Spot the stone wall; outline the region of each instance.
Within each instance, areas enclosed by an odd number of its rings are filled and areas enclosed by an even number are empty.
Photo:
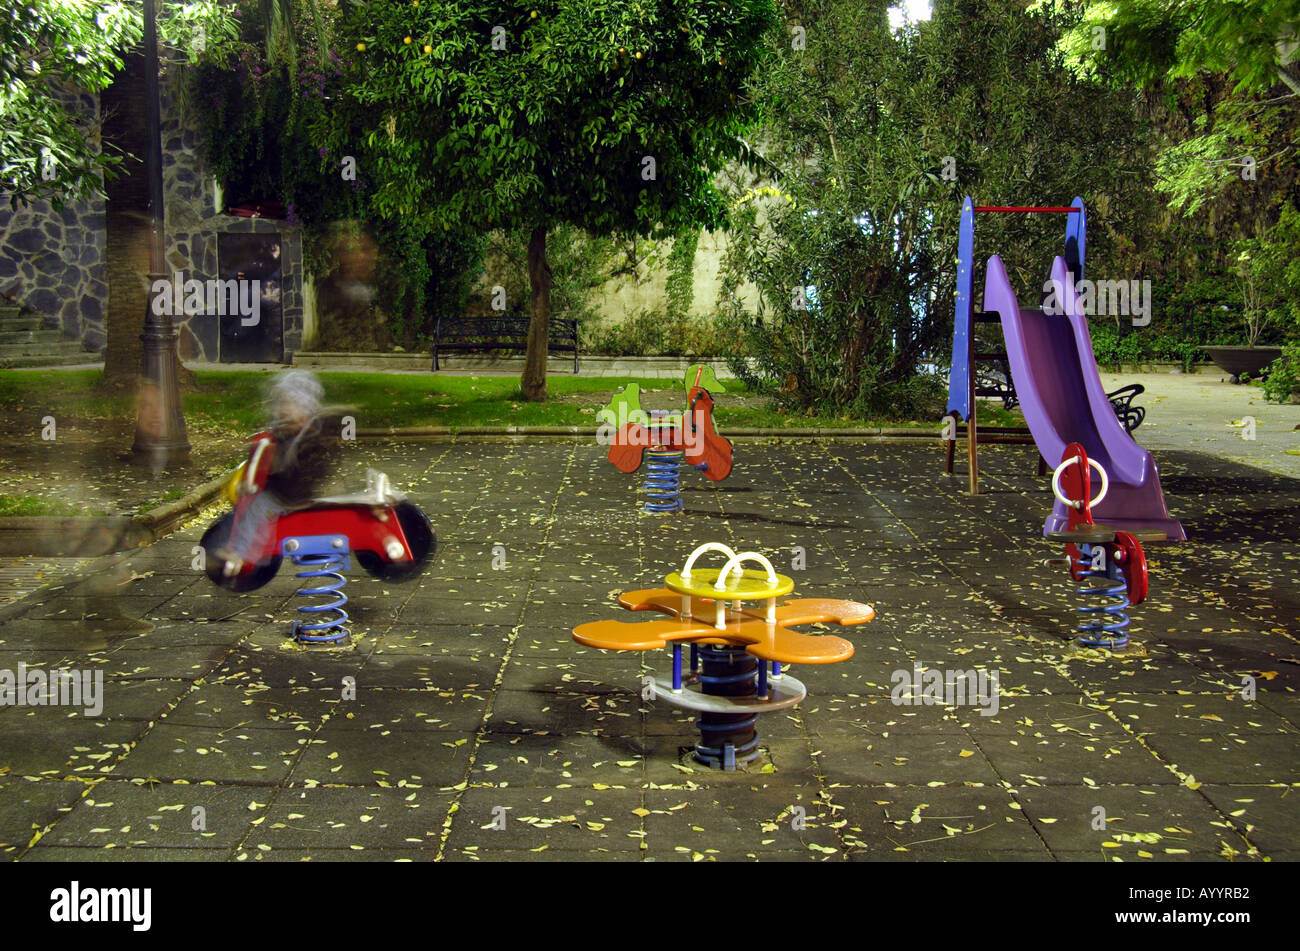
[[[293,353],[301,349],[304,323],[302,244],[301,229],[285,221],[262,218],[248,218],[218,213],[221,197],[213,177],[204,165],[196,122],[187,114],[181,87],[181,70],[171,69],[162,90],[162,135],[168,264],[172,271],[182,271],[185,279],[207,280],[219,278],[218,235],[225,233],[281,234],[282,287],[262,289],[264,300],[270,293],[280,302],[283,320],[283,361],[291,363]],[[199,314],[174,318],[180,338],[179,349],[181,359],[220,362],[220,320],[239,318]]]
[[[0,291],[44,316],[48,325],[59,328],[69,337],[81,340],[88,350],[99,351],[104,347],[108,291],[105,268],[105,204],[102,198],[55,209],[42,200],[12,211],[6,201],[0,201]],[[304,319],[301,229],[284,221],[245,218],[217,213],[214,181],[201,160],[197,129],[192,117],[187,115],[181,91],[183,69],[174,65],[167,67],[162,85],[162,142],[166,215],[168,278],[179,270],[185,279],[218,279],[217,236],[222,233],[281,233],[283,287],[272,289],[282,307],[284,361],[301,347]],[[181,358],[218,362],[219,317],[202,314],[177,318]],[[79,96],[78,109],[98,123],[99,98],[90,94]]]
[[[60,329],[66,337],[80,339],[88,350],[99,351],[104,345],[104,316],[107,300],[105,264],[104,200],[69,202],[59,211],[43,200],[12,210],[6,196],[0,195],[0,292],[43,315],[47,326]],[[99,114],[98,96],[77,95],[75,106],[98,123]]]

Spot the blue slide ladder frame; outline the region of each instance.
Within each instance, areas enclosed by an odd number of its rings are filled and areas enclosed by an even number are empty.
[[[975,414],[975,378],[972,369],[974,355],[972,330],[973,316],[973,267],[975,208],[971,196],[965,196],[959,222],[959,230],[953,344],[949,383],[949,394],[945,417],[945,472],[952,474],[958,422],[966,422],[967,451],[970,495],[978,494],[977,444],[978,438]],[[1070,207],[1078,208],[1079,212],[1067,215],[1065,250],[1064,257],[1075,282],[1084,280],[1086,257],[1086,209],[1082,196],[1075,196]],[[1023,441],[1018,433],[999,433],[1003,436],[1014,436],[1013,441]],[[1040,455],[1040,476],[1043,463]]]

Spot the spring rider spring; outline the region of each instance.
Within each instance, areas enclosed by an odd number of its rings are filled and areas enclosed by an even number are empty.
[[[722,543],[707,543],[693,550],[681,571],[666,576],[666,588],[629,591],[619,597],[620,606],[632,611],[653,610],[671,617],[643,623],[603,620],[578,625],[571,636],[580,644],[601,649],[646,651],[668,646],[672,653],[672,679],[657,678],[648,686],[653,696],[698,713],[699,740],[694,747],[695,760],[714,768],[733,770],[759,756],[758,714],[792,707],[806,697],[805,685],[782,670],[782,665],[837,663],[853,656],[853,644],[834,635],[811,636],[789,629],[796,625],[830,622],[846,625],[866,623],[875,617],[872,606],[846,600],[796,599],[777,605],[777,598],[792,592],[795,582],[775,572],[769,560],[758,552],[737,553]],[[695,568],[696,561],[707,552],[721,552],[727,559],[722,568]],[[683,673],[682,644],[690,646],[690,676]],[[759,563],[763,569],[742,569],[745,562]],[[761,601],[761,606],[745,609],[744,601]]]
[[[1108,489],[1108,476],[1101,464],[1089,458],[1082,444],[1070,443],[1064,451],[1062,461],[1052,475],[1053,494],[1067,507],[1068,517],[1066,529],[1047,533],[1048,540],[1065,543],[1065,564],[1072,580],[1078,583],[1076,594],[1089,601],[1078,608],[1077,642],[1083,646],[1119,650],[1128,646],[1130,621],[1126,609],[1142,603],[1148,594],[1148,572],[1142,542],[1164,541],[1167,535],[1160,530],[1126,532],[1094,522],[1091,509],[1105,497]],[[1102,482],[1097,498],[1091,498],[1091,469],[1096,470]]]
[[[258,554],[236,567],[222,557],[235,526],[257,493],[264,489],[275,450],[270,432],[256,434],[247,460],[238,467],[226,487],[225,498],[235,507],[213,522],[201,539],[206,574],[214,584],[239,594],[266,586],[277,573],[285,556],[299,569],[295,576],[311,584],[296,591],[299,596],[326,600],[298,606],[301,617],[291,625],[292,638],[300,646],[310,648],[339,648],[349,646],[347,595],[342,591],[353,555],[367,573],[388,582],[400,582],[416,578],[436,549],[437,539],[424,512],[391,487],[387,475],[369,469],[366,489],[355,494],[315,499],[280,516]]]
[[[609,446],[607,459],[622,472],[634,473],[645,463],[646,476],[644,512],[667,513],[683,510],[679,473],[683,464],[693,466],[714,482],[726,479],[732,468],[732,447],[730,442],[716,433],[712,417],[714,403],[712,392],[726,392],[712,369],[704,365],[694,365],[687,370],[684,381],[688,406],[686,414],[641,410],[639,385],[633,382],[614,396],[610,403],[596,414],[602,425],[597,437]]]

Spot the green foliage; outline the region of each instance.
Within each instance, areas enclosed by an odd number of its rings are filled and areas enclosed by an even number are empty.
[[[694,297],[694,260],[699,240],[699,229],[691,228],[683,231],[674,239],[667,265],[668,270],[665,292],[667,314],[670,320],[680,320],[689,316]]]
[[[84,122],[58,93],[95,92],[105,87],[122,64],[121,51],[139,38],[139,24],[124,4],[97,11],[85,5],[57,0],[37,0],[29,4],[15,5],[0,16],[0,181],[9,195],[11,208],[40,196],[60,205],[66,200],[88,197],[100,191],[100,176],[115,163],[92,146]]]
[[[99,150],[96,132],[80,102],[80,95],[104,90],[122,66],[124,53],[140,43],[143,29],[142,6],[139,2],[86,3],[75,0],[28,0],[8,7],[0,17],[0,182],[13,208],[41,197],[59,209],[66,202],[103,194],[103,176],[112,173],[123,158]],[[158,27],[160,47],[183,48],[192,62],[202,56],[208,42],[218,42],[234,33],[230,11],[215,0],[192,2],[159,4]]]
[[[595,234],[673,232],[688,224],[716,227],[723,224],[724,205],[711,180],[725,160],[744,157],[740,139],[752,110],[734,94],[762,56],[761,32],[773,22],[775,10],[768,0],[739,0],[729,5],[648,0],[634,4],[596,0],[555,0],[541,4],[480,0],[415,4],[382,1],[348,6],[337,28],[340,48],[350,49],[346,93],[366,110],[365,160],[380,210],[449,228],[469,222],[484,231],[568,222]]]
[[[1284,208],[1277,224],[1263,236],[1240,239],[1233,245],[1242,292],[1242,314],[1248,333],[1248,345],[1254,345],[1266,328],[1291,328],[1293,332],[1300,328],[1300,259],[1296,256],[1300,245],[1300,211],[1293,206]]]
[[[358,148],[348,148],[364,136],[364,112],[348,104],[344,95],[346,60],[323,46],[320,31],[329,29],[328,17],[318,11],[312,16],[273,14],[274,38],[267,41],[267,16],[259,16],[261,0],[245,0],[240,7],[241,35],[221,48],[219,55],[195,69],[191,77],[192,101],[200,121],[206,160],[225,189],[229,203],[281,201],[287,204],[290,222],[303,225],[306,264],[317,278],[326,278],[337,265],[335,240],[342,229],[366,233],[378,244],[374,266],[375,306],[387,319],[389,336],[408,349],[424,343],[439,315],[463,312],[483,252],[482,236],[466,228],[431,230],[426,221],[386,214],[375,203],[372,182]]]
[[[1268,400],[1283,402],[1300,396],[1300,258],[1295,253],[1300,244],[1300,210],[1292,206],[1284,209],[1278,223],[1259,243],[1261,247],[1256,264],[1268,289],[1270,320],[1284,332],[1289,342],[1284,344],[1282,356],[1273,363],[1263,384]]]
[[[773,32],[776,62],[754,80],[751,97],[768,105],[768,150],[782,198],[744,202],[735,213],[720,303],[725,324],[748,339],[756,366],[733,362],[733,371],[751,387],[767,387],[788,409],[903,416],[933,411],[938,382],[921,368],[947,365],[951,330],[957,217],[964,194],[991,204],[1065,204],[1076,194],[1085,195],[1101,227],[1090,233],[1089,257],[1122,274],[1135,273],[1149,202],[1150,154],[1132,97],[1078,79],[1063,67],[1054,43],[1070,19],[1034,16],[995,0],[953,0],[935,5],[934,20],[892,35],[887,25],[887,0],[825,0],[801,5],[798,22],[807,28],[807,50],[794,49],[788,31]],[[1062,243],[1060,221],[989,215],[980,218],[977,260],[997,251],[1020,286],[1038,288]],[[760,298],[751,313],[740,292],[747,282],[757,286]]]
[[[1122,366],[1137,366],[1150,363],[1179,363],[1186,372],[1205,356],[1201,344],[1185,338],[1178,333],[1152,331],[1148,328],[1121,331],[1111,323],[1097,321],[1090,328],[1094,352],[1098,365],[1119,372]]]
[[[1281,403],[1300,398],[1300,343],[1293,343],[1285,346],[1281,357],[1272,364],[1262,385],[1267,399],[1273,402]]]
[[[689,358],[732,356],[743,358],[747,348],[743,341],[738,342],[731,330],[705,318],[688,315],[670,316],[661,311],[647,310],[636,313],[628,320],[612,325],[582,329],[582,348],[584,353],[615,356],[677,356]]]
[[[1283,203],[1295,187],[1294,155],[1297,147],[1296,94],[1300,94],[1300,76],[1294,72],[1300,26],[1300,0],[1084,0],[1037,0],[1035,8],[1083,11],[1077,25],[1062,37],[1060,46],[1071,65],[1083,75],[1122,85],[1165,91],[1167,100],[1191,122],[1190,134],[1166,141],[1158,165],[1158,186],[1185,215],[1199,214],[1207,203],[1231,185],[1270,175],[1273,199]]]
[[[1279,81],[1279,72],[1289,63],[1288,44],[1293,53],[1300,21],[1300,0],[1084,0],[1035,0],[1036,9],[1083,8],[1084,15],[1075,28],[1063,37],[1061,44],[1076,67],[1144,87],[1160,81],[1192,77],[1203,72],[1230,74],[1239,94],[1265,91]]]

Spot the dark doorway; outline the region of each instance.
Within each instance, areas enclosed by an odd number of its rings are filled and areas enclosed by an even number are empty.
[[[221,281],[236,280],[239,284],[241,301],[248,301],[253,297],[252,288],[243,282],[257,281],[258,312],[256,323],[245,323],[252,315],[228,313],[215,319],[220,320],[220,342],[219,361],[225,363],[283,363],[282,242],[280,233],[253,234],[219,234],[218,239],[218,264]]]

